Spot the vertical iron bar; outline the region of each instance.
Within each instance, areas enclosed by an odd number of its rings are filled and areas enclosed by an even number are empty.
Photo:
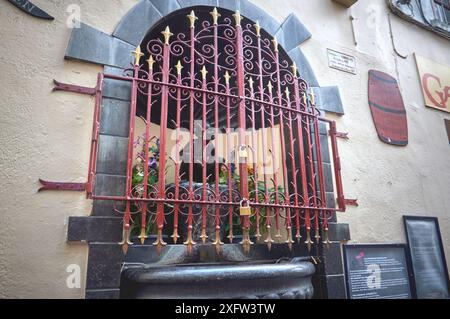
[[[320,197],[321,202],[319,206],[323,208],[323,207],[327,207],[326,204],[326,196],[325,192],[324,181],[322,157],[320,141],[320,134],[319,129],[318,118],[314,118],[314,126],[316,157],[317,168],[319,184],[319,188],[321,195],[321,199]],[[318,212],[316,214],[316,223],[315,227],[316,227],[315,231],[316,231],[315,237],[318,243],[320,238],[319,231],[319,222],[317,218]],[[324,217],[324,212],[320,210],[320,214]]]
[[[232,167],[231,158],[232,154],[231,141],[231,117],[230,106],[231,108],[230,101],[230,86],[229,81],[230,77],[227,71],[225,75],[226,93],[227,97],[226,98],[226,134],[227,156],[227,177],[228,197],[228,201],[230,204],[228,207],[228,215],[229,229],[229,233],[227,237],[230,243],[233,243],[233,216],[234,210],[231,204],[233,201],[233,195],[232,172]]]
[[[202,97],[202,150],[202,162],[201,160],[202,168],[202,200],[205,201],[207,200],[207,178],[208,180],[207,171],[207,167],[206,134],[206,117],[207,113],[206,106],[206,94],[205,92],[207,88],[206,81],[206,77],[207,71],[204,65],[201,72],[202,74],[202,90],[203,88]],[[200,238],[201,238],[203,244],[205,244],[208,237],[206,234],[207,214],[207,205],[203,204],[201,209],[202,219],[201,227],[202,229]]]
[[[310,119],[311,115],[306,115],[305,118],[306,119],[305,130],[307,135],[306,138],[307,155],[306,157],[308,161],[309,166],[309,170],[310,180],[309,187],[311,191],[311,195],[313,199],[313,207],[317,207],[316,195],[315,188],[315,181],[314,166],[312,152],[311,136],[310,123]],[[312,242],[310,232],[311,228],[310,221],[310,213],[307,209],[307,215],[305,219],[307,223],[306,227],[307,233],[307,237],[305,243],[310,251]],[[309,110],[309,105],[307,97],[305,91],[304,96],[305,110],[311,114],[313,114],[311,110]],[[307,200],[308,206],[312,206],[309,199],[309,191]],[[317,212],[315,209],[313,212],[315,218]]]
[[[250,104],[251,104],[251,114],[252,130],[251,134],[252,144],[253,169],[253,177],[255,202],[259,204],[258,183],[258,168],[257,164],[258,156],[258,149],[256,141],[255,112],[255,107],[253,99],[254,99],[254,90],[253,83],[254,83],[252,78],[249,79],[250,89],[250,96],[252,100]],[[256,226],[256,233],[255,235],[258,241],[261,236],[259,224],[260,224],[260,210],[259,206],[255,206]]]
[[[275,133],[274,135],[275,118],[273,108],[272,104],[270,108],[270,131],[272,143],[270,153],[271,153],[272,163],[274,191],[274,195],[275,205],[279,204],[278,183],[278,179],[277,174],[278,168],[275,167],[276,163],[276,159],[275,152],[274,148],[276,144]],[[280,231],[279,226],[279,207],[277,206],[275,209],[275,222],[276,234],[278,235]],[[273,104],[273,93],[272,91],[273,87],[270,80],[268,85],[269,93],[269,103]],[[272,239],[269,236],[266,241],[268,245],[270,251]]]
[[[236,21],[236,26],[235,30],[236,34],[237,70],[237,82],[238,94],[240,101],[239,100],[238,119],[238,138],[240,147],[245,145],[246,116],[245,99],[245,75],[244,70],[243,47],[243,43],[242,28],[240,22],[242,19],[238,11],[234,14]],[[247,159],[244,157],[240,157],[239,160],[240,186],[241,195],[243,200],[248,200],[249,196],[248,189],[248,182]],[[250,219],[249,215],[241,217],[241,222],[243,234],[243,239],[242,244],[245,251],[249,251],[251,242],[249,237]]]
[[[338,206],[340,211],[345,211],[346,207],[344,193],[343,195],[343,190],[341,172],[341,167],[340,158],[337,145],[337,138],[336,134],[337,134],[336,124],[333,120],[330,123],[330,135],[332,150],[333,158],[333,162],[335,174],[335,178],[337,193],[337,198]]]
[[[297,121],[297,134],[299,153],[299,164],[301,177],[302,195],[303,201],[302,206],[309,206],[309,200],[307,182],[306,164],[304,147],[303,124],[303,115],[298,113]],[[296,107],[297,111],[301,111],[301,103],[299,89],[298,81],[298,77],[295,75],[294,86],[294,91],[295,95]],[[297,230],[296,237],[299,242],[301,237],[300,230],[300,216],[297,216]],[[308,230],[309,228],[309,209],[305,213],[305,225]],[[297,182],[297,178],[295,178],[295,183]],[[306,108],[306,104],[304,107]]]
[[[279,111],[280,129],[281,149],[282,167],[284,187],[285,201],[289,201],[290,196],[289,193],[289,189],[287,172],[286,163],[286,151],[284,129],[284,123],[282,105],[282,100],[281,81],[279,59],[279,53],[276,40],[274,44],[275,48],[276,65],[277,85],[277,94],[278,102],[280,107]],[[290,233],[291,231],[291,220],[290,209],[289,206],[286,210],[286,219],[285,223],[287,232]],[[281,239],[281,235],[278,230],[276,237]],[[278,189],[275,190],[278,192]]]
[[[123,224],[123,238],[120,243],[123,248],[123,252],[126,253],[129,245],[133,244],[129,241],[130,233],[130,212],[131,208],[132,188],[132,175],[133,153],[134,136],[135,124],[135,120],[137,97],[137,84],[139,80],[139,58],[136,58],[136,62],[134,66],[133,73],[131,98],[130,111],[129,130],[128,143],[127,166],[126,173],[126,204],[124,217]],[[136,56],[139,56],[140,52],[140,49],[135,51]]]
[[[214,116],[215,128],[214,132],[215,152],[215,198],[216,202],[220,202],[219,174],[220,176],[218,151],[219,149],[219,140],[218,142],[219,134],[219,113],[218,96],[214,94]],[[218,16],[217,9],[213,9],[215,10],[210,14],[213,16],[214,36],[214,79],[214,91],[217,92],[219,91],[218,57],[219,57],[218,42],[218,29],[217,20]],[[215,204],[215,237],[214,244],[216,247],[216,251],[219,252],[220,247],[223,243],[220,238],[220,230],[221,226],[220,215],[220,206]]]
[[[175,158],[175,192],[174,196],[175,200],[179,200],[179,186],[181,178],[180,175],[180,137],[181,115],[181,89],[177,88],[176,125],[176,142],[175,149],[176,153]],[[174,207],[174,220],[173,233],[171,236],[173,240],[174,244],[176,244],[179,237],[178,233],[179,213],[179,204],[175,202]],[[181,70],[182,66],[180,61],[178,61],[177,68],[177,84],[181,86],[182,85],[181,74]]]
[[[261,115],[262,142],[263,158],[263,164],[264,186],[265,204],[267,204],[269,200],[268,185],[268,176],[266,168],[266,162],[267,154],[263,152],[267,149],[267,144],[265,111],[265,106],[263,103],[261,106]],[[261,41],[259,22],[255,26],[257,35],[258,63],[257,62],[259,72],[258,76],[259,84],[259,90],[260,100],[264,102],[264,90],[262,58]],[[271,227],[271,210],[267,207],[265,207],[265,224],[267,233],[266,242],[270,250],[271,245],[273,242],[270,231]]]
[[[294,205],[298,207],[297,186],[296,179],[297,171],[295,159],[294,154],[294,144],[295,142],[293,134],[292,120],[292,116],[295,116],[293,111],[289,111],[289,122],[288,126],[289,130],[290,152],[289,157],[290,157],[292,176],[292,180],[291,182],[293,187],[294,195]],[[290,249],[292,248],[292,242],[293,244],[291,229],[288,229],[288,234],[287,243]],[[286,89],[286,98],[288,107],[292,107],[291,104],[288,87]],[[296,228],[299,232],[299,221],[298,216],[299,212],[297,208],[295,211],[296,215]],[[296,77],[294,74],[294,82],[296,81]],[[290,198],[288,198],[289,204],[290,206]],[[290,224],[289,222],[289,227],[291,227]],[[289,187],[289,185],[286,186]]]
[[[161,98],[160,134],[160,150],[159,159],[158,182],[158,199],[165,199],[165,191],[166,178],[165,174],[166,164],[167,125],[168,111],[168,91],[170,60],[170,44],[169,46],[170,31],[168,27],[163,33],[165,40],[163,50],[163,64],[162,75]],[[159,254],[162,248],[166,243],[163,239],[162,234],[164,223],[164,210],[165,206],[163,202],[157,202],[157,211],[156,220],[158,231],[157,238],[153,245],[155,245]]]
[[[150,131],[151,112],[152,102],[152,83],[148,83],[147,94],[147,103],[146,118],[145,139],[144,148],[145,146],[144,163],[144,173],[143,194],[143,198],[148,198],[148,179],[149,171],[148,167],[149,153]],[[148,203],[144,201],[142,204],[141,221],[141,232],[139,237],[142,245],[145,241],[146,237],[146,219],[147,207]],[[151,58],[149,61],[149,80],[153,80],[153,63]]]
[[[189,78],[190,76],[190,81],[189,114],[189,129],[190,133],[189,142],[189,199],[191,203],[188,208],[188,231],[187,238],[184,244],[187,245],[187,250],[189,253],[192,252],[193,247],[196,243],[194,241],[192,236],[193,228],[193,208],[192,201],[194,200],[193,183],[193,163],[194,159],[193,148],[194,124],[194,93],[193,89],[195,85],[195,24],[191,23],[190,28],[190,71]]]

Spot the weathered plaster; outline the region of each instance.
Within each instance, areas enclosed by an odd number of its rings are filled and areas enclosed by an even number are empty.
[[[450,256],[449,236],[450,222],[450,199],[448,195],[450,190],[450,174],[449,159],[450,151],[443,122],[450,115],[429,109],[424,106],[416,65],[412,53],[417,53],[450,66],[449,41],[430,32],[414,26],[391,15],[395,43],[397,50],[408,57],[404,60],[394,54],[390,37],[387,16],[389,12],[384,0],[374,1],[362,0],[352,7],[352,13],[356,18],[355,23],[358,46],[353,45],[350,30],[349,11],[335,8],[342,20],[339,24],[342,34],[334,36],[330,33],[316,29],[319,24],[312,21],[312,16],[308,10],[318,11],[304,1],[286,1],[298,3],[304,9],[297,14],[313,33],[312,39],[304,43],[302,47],[322,85],[339,85],[346,115],[342,117],[327,116],[336,119],[340,131],[349,132],[350,140],[339,142],[343,171],[344,190],[348,198],[358,198],[359,208],[349,207],[346,213],[338,214],[338,221],[350,223],[353,242],[406,242],[401,218],[403,214],[439,216],[446,255]],[[398,78],[408,116],[409,145],[404,148],[390,146],[379,141],[373,123],[367,101],[368,69],[376,69],[388,72]],[[352,75],[328,68],[326,52],[327,47],[358,57],[358,75]],[[324,1],[316,1],[321,5],[325,6]],[[319,25],[329,23],[330,18]]]
[[[82,20],[95,25],[101,30],[111,33],[120,18],[134,5],[135,1],[95,1],[58,1],[34,0],[35,4],[45,9],[56,18],[51,22],[37,19],[23,13],[5,1],[0,2],[0,64],[1,68],[0,103],[0,175],[1,181],[0,198],[2,214],[0,237],[0,298],[83,298],[87,252],[87,246],[82,244],[70,245],[66,243],[66,221],[69,216],[90,214],[90,204],[83,193],[67,192],[53,192],[35,193],[39,187],[38,178],[53,180],[81,182],[86,181],[93,108],[93,98],[69,93],[58,92],[52,93],[52,82],[54,78],[64,82],[95,86],[96,74],[103,69],[98,66],[64,60],[64,53],[72,30],[66,27],[66,20],[69,16],[65,9],[72,3],[80,4]],[[66,287],[67,267],[71,264],[78,264],[81,268],[81,289],[70,289]]]

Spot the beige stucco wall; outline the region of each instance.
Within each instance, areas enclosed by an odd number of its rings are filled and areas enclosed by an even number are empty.
[[[446,256],[450,257],[450,151],[443,119],[450,119],[450,114],[425,107],[413,52],[450,66],[450,45],[449,41],[392,15],[391,19],[395,45],[398,51],[408,58],[402,59],[394,54],[389,30],[388,15],[389,11],[384,0],[360,0],[350,11],[326,1],[290,1],[295,11],[314,36],[301,47],[310,61],[321,85],[339,85],[346,115],[336,118],[339,131],[349,132],[350,140],[339,142],[343,168],[344,191],[348,198],[358,198],[359,208],[349,207],[346,213],[337,215],[340,222],[349,222],[353,242],[406,242],[401,215],[414,215],[435,216],[439,218]],[[398,78],[408,117],[409,143],[407,147],[396,147],[379,142],[368,105],[367,87],[369,68],[384,71]],[[357,57],[358,75],[353,75],[328,68],[326,51],[328,47]],[[349,15],[354,17],[357,47],[354,43]],[[280,6],[272,8],[271,12],[281,18]],[[317,18],[313,14],[325,15],[323,19]]]
[[[322,85],[339,85],[347,115],[336,118],[339,130],[350,133],[350,141],[340,141],[345,193],[350,198],[358,198],[360,206],[339,215],[339,222],[350,222],[353,242],[405,242],[401,216],[405,214],[439,216],[446,253],[450,259],[450,197],[450,150],[443,122],[444,118],[450,119],[450,115],[424,107],[413,52],[450,66],[450,42],[392,15],[392,24],[396,48],[408,59],[397,58],[393,52],[387,19],[388,10],[384,0],[360,0],[350,11],[328,0],[286,0],[279,6],[280,1],[254,0],[257,4],[281,22],[293,11],[314,35],[302,47]],[[57,18],[52,22],[35,19],[21,12],[5,1],[0,1],[0,183],[0,203],[2,218],[0,229],[0,297],[83,298],[87,255],[87,245],[67,245],[66,240],[66,221],[68,216],[89,214],[91,204],[82,193],[66,192],[35,193],[39,187],[38,179],[84,182],[86,178],[93,105],[93,98],[62,92],[51,93],[53,78],[66,82],[93,86],[100,67],[84,63],[65,61],[63,57],[71,31],[66,25],[67,7],[73,3],[80,5],[82,21],[110,34],[123,15],[135,4],[137,0],[65,1],[34,0],[35,4],[45,9]],[[384,71],[398,77],[407,110],[410,142],[406,148],[391,147],[378,140],[367,102],[367,73],[372,68]],[[352,75],[328,68],[326,52],[329,48],[357,56],[358,74]],[[70,289],[66,287],[67,267],[71,264],[81,265],[81,289]],[[359,45],[354,44],[349,14],[355,17],[355,34]]]
[[[87,258],[87,244],[67,245],[66,240],[66,223],[68,216],[89,215],[91,203],[86,200],[84,193],[68,192],[49,192],[37,193],[39,178],[60,181],[84,182],[86,178],[92,122],[93,98],[67,93],[52,93],[53,78],[64,82],[95,86],[96,74],[103,69],[97,66],[63,60],[71,30],[65,26],[69,14],[65,11],[71,3],[78,3],[81,8],[81,20],[110,34],[119,20],[137,1],[131,0],[74,1],[57,1],[35,0],[33,2],[54,16],[55,20],[51,22],[34,18],[20,11],[5,1],[0,1],[0,155],[0,200],[1,214],[0,239],[0,297],[80,298],[84,296],[85,271]],[[82,270],[81,289],[70,289],[66,287],[67,267],[72,264],[79,264]]]

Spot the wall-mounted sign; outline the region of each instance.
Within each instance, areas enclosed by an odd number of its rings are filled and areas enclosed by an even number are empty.
[[[361,244],[359,245],[344,245],[344,262],[347,290],[347,298],[352,299],[411,299],[413,295],[410,282],[411,276],[410,269],[411,269],[406,250],[406,245],[402,244]]]
[[[415,54],[416,61],[421,81],[421,84],[426,106],[448,112],[450,112],[450,66],[444,65],[425,58]]]
[[[353,74],[356,74],[357,70],[356,61],[356,57],[339,52],[329,49],[327,50],[328,56],[329,67]]]
[[[52,20],[55,18],[51,16],[41,9],[29,1],[27,0],[8,0],[8,1],[21,10],[35,17],[43,19]]]
[[[373,120],[380,140],[388,144],[400,146],[404,146],[408,144],[408,134],[407,117],[401,93],[396,79],[386,73],[375,70],[369,70],[369,86],[368,90],[369,102]]]
[[[412,269],[415,281],[415,286],[418,299],[446,299],[450,298],[449,278],[442,242],[439,226],[437,218],[433,217],[403,216],[412,263]]]

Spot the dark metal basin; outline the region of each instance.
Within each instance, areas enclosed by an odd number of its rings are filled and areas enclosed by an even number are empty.
[[[245,263],[233,264],[229,263],[204,265],[200,264],[191,265],[157,266],[129,265],[122,272],[121,297],[126,298],[148,299],[157,298],[206,298],[210,299],[227,298],[267,298],[308,299],[313,297],[313,287],[311,283],[311,278],[315,271],[314,265],[303,258],[295,258],[290,261],[277,263]]]

